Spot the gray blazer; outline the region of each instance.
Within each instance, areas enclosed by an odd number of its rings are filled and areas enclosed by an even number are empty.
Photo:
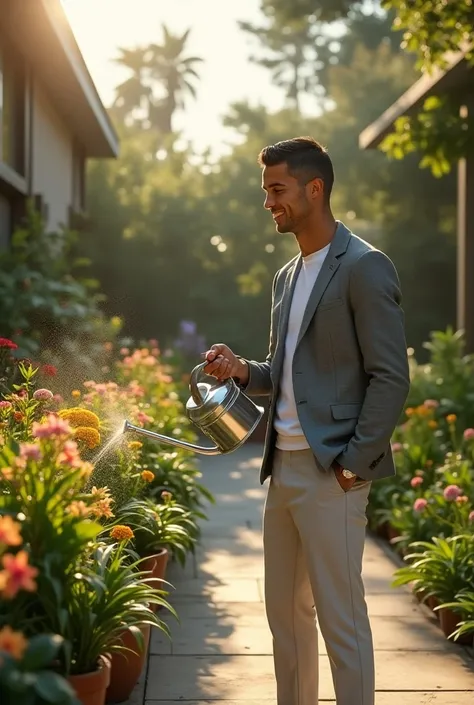
[[[397,424],[409,391],[409,373],[399,279],[393,264],[387,256],[353,234],[340,221],[325,261],[310,296],[304,315],[293,360],[293,383],[298,416],[304,434],[317,460],[324,470],[329,471],[334,460],[366,480],[373,480],[393,475],[395,471],[390,445],[391,436]],[[300,254],[277,272],[273,284],[270,342],[268,356],[264,362],[248,361],[250,374],[246,392],[251,396],[270,395],[269,417],[260,480],[262,484],[271,473],[276,434],[273,424],[283,364],[285,341],[292,295],[301,264]]]

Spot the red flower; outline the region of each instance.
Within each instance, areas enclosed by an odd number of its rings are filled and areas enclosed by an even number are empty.
[[[18,345],[9,339],[5,338],[0,338],[0,348],[17,349]]]
[[[48,364],[44,364],[41,369],[42,373],[47,376],[52,377],[56,376],[57,372],[57,368],[55,366]]]

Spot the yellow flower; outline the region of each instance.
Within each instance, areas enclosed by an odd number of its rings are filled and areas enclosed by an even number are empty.
[[[434,420],[429,420],[428,422],[428,426],[433,429],[436,429],[438,427],[438,423]]]
[[[155,478],[154,474],[152,471],[148,470],[144,470],[141,474],[142,479],[146,482],[151,483]]]
[[[21,659],[28,645],[27,641],[21,632],[13,631],[10,626],[5,626],[0,631],[0,651],[8,654],[13,658],[17,660]]]
[[[96,502],[91,508],[91,512],[98,518],[111,518],[114,516],[111,508],[111,504],[113,500],[110,498],[104,498]]]
[[[131,450],[137,450],[142,448],[143,444],[139,441],[132,441],[128,443],[128,448]]]
[[[22,544],[22,539],[20,531],[21,525],[13,520],[10,516],[0,517],[0,544],[4,544],[6,546],[17,546]]]
[[[89,427],[85,426],[80,426],[75,429],[74,436],[76,440],[83,441],[90,450],[96,447],[100,444],[100,435],[98,431],[94,428]]]
[[[81,396],[81,391],[76,389],[71,392],[72,397],[76,398],[80,398]]]
[[[456,422],[457,418],[456,414],[450,414],[448,415],[447,415],[446,419],[448,423],[449,424],[453,424]]]
[[[110,491],[108,487],[104,487],[98,488],[96,486],[92,486],[91,494],[95,497],[96,500],[110,500],[111,498]]]
[[[112,539],[119,540],[129,540],[134,538],[134,533],[131,528],[125,525],[117,525],[111,530],[110,535]]]
[[[60,417],[67,420],[72,427],[88,427],[99,430],[100,424],[98,416],[90,410],[77,407],[61,410],[59,413]]]

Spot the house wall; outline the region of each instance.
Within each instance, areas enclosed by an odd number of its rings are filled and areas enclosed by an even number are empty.
[[[52,105],[45,91],[40,84],[36,81],[34,85],[33,96],[33,151],[32,155],[33,179],[33,193],[42,197],[47,209],[47,225],[50,230],[55,230],[62,224],[67,225],[69,221],[69,209],[71,205],[77,205],[73,202],[74,144],[73,135]]]

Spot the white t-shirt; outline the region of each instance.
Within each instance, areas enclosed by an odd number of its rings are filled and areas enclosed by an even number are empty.
[[[276,447],[282,450],[303,450],[309,447],[298,419],[294,394],[292,374],[293,357],[307,303],[330,247],[328,245],[322,249],[303,258],[301,267],[295,286],[291,305],[285,342],[284,360],[279,395],[277,402],[274,426],[277,432]]]

